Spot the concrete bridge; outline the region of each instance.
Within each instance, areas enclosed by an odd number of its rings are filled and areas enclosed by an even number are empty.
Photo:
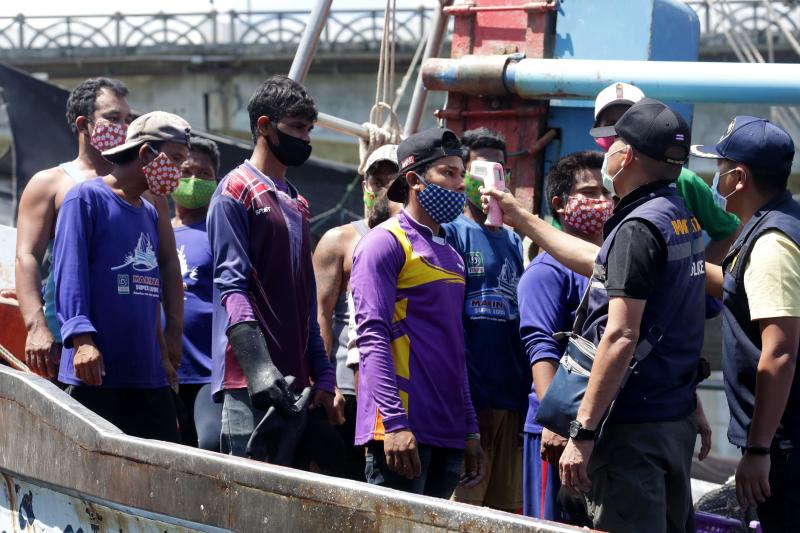
[[[64,16],[0,17],[0,61],[33,72],[69,89],[87,76],[104,75],[122,78],[131,88],[131,101],[136,109],[162,108],[185,116],[194,125],[210,131],[247,137],[248,123],[245,103],[254,89],[269,74],[287,72],[310,13],[297,11],[219,12],[202,13],[106,14]],[[384,23],[383,9],[333,9],[322,35],[307,82],[323,111],[357,122],[365,121],[374,96],[374,83]],[[697,12],[701,25],[701,61],[753,61],[756,52],[768,61],[783,62],[796,61],[800,54],[800,4],[795,1],[726,0],[688,0],[688,4]],[[397,73],[401,77],[429,27],[433,13],[429,8],[397,10]],[[423,125],[433,125],[433,110],[443,106],[444,93],[431,93]],[[320,131],[317,139],[353,142],[336,133]],[[355,149],[348,147],[348,154],[320,154],[342,160],[355,160]],[[407,100],[399,106],[401,121]]]
[[[211,12],[206,13],[100,14],[64,16],[0,17],[0,60],[29,71],[44,72],[55,78],[69,77],[78,69],[82,74],[119,76],[185,73],[250,72],[254,69],[287,71],[310,14],[304,11]],[[729,41],[743,34],[750,39],[763,56],[779,62],[796,59],[800,34],[800,4],[794,1],[728,0],[688,0],[688,4],[697,12],[701,25],[701,60],[737,60]],[[313,70],[320,73],[375,72],[384,23],[383,10],[334,9],[322,34]],[[407,64],[428,28],[433,10],[421,8],[397,10],[397,48],[399,68]]]

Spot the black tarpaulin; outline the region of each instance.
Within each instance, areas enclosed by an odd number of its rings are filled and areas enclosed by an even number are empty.
[[[77,151],[77,140],[66,121],[65,112],[68,91],[4,64],[0,64],[0,86],[8,115],[12,139],[12,151],[0,159],[0,223],[12,225],[16,222],[17,201],[30,177],[39,171],[73,159]],[[317,239],[328,228],[355,219],[362,210],[360,187],[344,198],[345,191],[356,175],[356,166],[312,158],[301,167],[291,168],[287,176],[309,202],[314,222],[314,235]],[[196,134],[217,141],[221,155],[221,171],[223,175],[249,157],[252,147],[247,143],[236,139],[195,131]]]

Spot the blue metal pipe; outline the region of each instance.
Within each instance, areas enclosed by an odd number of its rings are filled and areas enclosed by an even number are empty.
[[[649,97],[667,101],[703,103],[715,102],[736,103],[800,104],[800,65],[792,64],[642,61],[589,60],[524,59],[516,63],[509,63],[504,73],[504,82],[510,91],[526,98],[584,98],[593,99],[600,90],[612,83],[622,81],[636,85]]]
[[[506,91],[531,99],[594,99],[598,92],[610,84],[619,81],[631,83],[642,89],[647,96],[667,101],[696,103],[703,102],[791,105],[800,104],[800,65],[792,64],[595,60],[524,59],[515,62],[511,57],[502,68],[498,68],[497,57],[466,57],[458,59],[431,60],[423,65],[425,85],[430,89],[452,91],[478,95],[501,94]]]

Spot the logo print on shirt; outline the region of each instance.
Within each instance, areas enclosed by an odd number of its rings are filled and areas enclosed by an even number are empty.
[[[118,294],[125,295],[130,294],[130,280],[128,274],[119,274],[117,277],[117,284]]]
[[[198,267],[189,268],[186,257],[185,252],[185,245],[181,245],[177,250],[181,272],[183,278],[187,278],[193,281],[197,281],[198,277]]]
[[[133,251],[126,254],[123,263],[115,267],[110,268],[112,271],[121,269],[130,265],[135,270],[144,272],[152,270],[158,267],[158,263],[156,255],[151,242],[149,236],[142,232]]]
[[[519,274],[515,266],[507,259],[506,259],[498,277],[498,288],[500,292],[504,294],[507,299],[515,306],[517,305],[517,288],[519,280]]]
[[[255,210],[255,214],[257,215],[270,213],[271,212],[271,208],[270,206],[266,206],[264,207],[258,208]]]
[[[484,261],[481,252],[468,252],[467,257],[467,274],[470,276],[481,276],[485,274]]]

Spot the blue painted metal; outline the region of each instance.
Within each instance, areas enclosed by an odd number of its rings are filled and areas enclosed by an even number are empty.
[[[504,76],[505,84],[510,91],[526,98],[591,98],[603,88],[616,81],[622,81],[637,85],[647,96],[666,101],[705,103],[770,103],[776,105],[800,104],[800,65],[741,63],[734,66],[728,63],[657,61],[636,62],[626,61],[526,59],[507,66]]]
[[[684,3],[676,0],[603,0],[605,1],[559,2],[553,59],[575,60],[695,61],[699,50],[699,21],[695,12]],[[549,170],[551,164],[562,156],[576,151],[598,148],[587,132],[593,124],[593,104],[596,93],[610,83],[623,80],[612,80],[588,94],[586,100],[551,100],[547,126],[561,130],[560,144],[552,143],[545,151],[545,171]],[[675,107],[688,121],[692,121],[693,107],[688,104],[680,104]],[[545,214],[549,211],[549,201],[543,198],[540,206]]]

